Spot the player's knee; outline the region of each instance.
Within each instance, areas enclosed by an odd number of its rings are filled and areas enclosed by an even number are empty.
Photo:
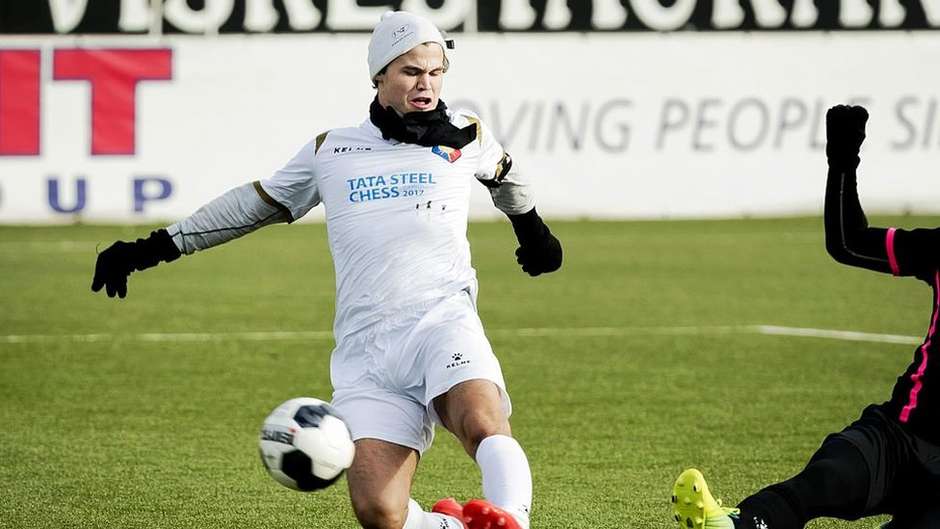
[[[405,519],[407,515],[407,507],[398,506],[389,501],[384,501],[379,498],[366,498],[368,499],[353,500],[353,507],[357,518],[364,529],[401,529],[404,525]]]
[[[815,481],[825,483],[831,488],[838,490],[853,490],[860,494],[867,494],[871,477],[868,464],[859,449],[845,440],[835,439],[826,442],[814,456],[803,472]]]
[[[803,473],[816,482],[824,485],[824,490],[838,491],[842,494],[852,493],[853,499],[863,500],[869,491],[869,478],[867,468],[864,464],[856,465],[850,462],[826,459],[814,462],[805,469]]]
[[[461,440],[467,451],[471,456],[475,454],[477,448],[484,439],[493,435],[511,435],[508,419],[502,411],[492,410],[478,410],[465,414],[462,426],[463,435]]]
[[[861,458],[814,458],[804,470],[786,482],[779,484],[777,492],[787,498],[807,496],[814,499],[812,506],[807,506],[806,514],[811,517],[826,516],[835,516],[842,519],[853,520],[863,517],[869,494],[869,479],[867,466]],[[849,449],[855,451],[854,446]]]

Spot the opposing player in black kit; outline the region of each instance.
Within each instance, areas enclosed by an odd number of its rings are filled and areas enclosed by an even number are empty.
[[[940,311],[940,228],[908,230],[870,227],[859,202],[856,187],[856,171],[869,113],[859,106],[835,106],[827,114],[827,155],[829,167],[824,212],[827,252],[840,263],[899,276],[913,276],[929,284],[933,290],[933,310],[925,340],[916,350],[911,364],[897,380],[889,401],[866,407],[860,418],[840,433],[829,435],[801,473],[786,481],[774,484],[745,499],[735,509],[723,507],[712,497],[701,473],[695,469],[684,470],[675,483],[672,499],[675,519],[683,529],[782,529],[801,528],[816,517],[834,517],[849,520],[879,514],[891,514],[890,529],[940,529],[940,339],[937,322]]]

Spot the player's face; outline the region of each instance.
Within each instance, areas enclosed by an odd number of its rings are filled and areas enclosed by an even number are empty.
[[[400,56],[387,66],[386,72],[376,77],[379,103],[385,107],[391,107],[400,114],[412,112],[434,110],[437,106],[444,73],[444,53],[440,45],[432,43],[426,43],[417,46],[407,53]]]

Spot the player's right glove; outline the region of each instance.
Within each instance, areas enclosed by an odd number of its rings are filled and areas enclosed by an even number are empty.
[[[121,299],[127,296],[127,278],[134,271],[141,271],[155,266],[160,262],[169,262],[179,258],[181,254],[165,228],[152,232],[147,239],[138,239],[134,242],[117,241],[98,255],[91,290],[98,293],[104,286],[108,296],[113,297],[117,294]]]
[[[826,154],[830,168],[844,170],[854,170],[859,164],[859,154],[860,148],[865,138],[865,126],[869,116],[867,110],[860,106],[837,105],[829,109],[826,116],[827,136]]]
[[[558,270],[562,263],[563,254],[561,245],[557,238],[552,234],[534,208],[528,212],[520,215],[508,215],[520,246],[516,251],[517,261],[522,266],[522,270],[532,277]]]

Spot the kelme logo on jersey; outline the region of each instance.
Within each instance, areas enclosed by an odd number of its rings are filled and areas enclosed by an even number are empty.
[[[333,146],[332,154],[336,155],[349,153],[356,152],[365,152],[372,151],[372,147],[366,146],[359,146],[356,145],[352,146]]]
[[[432,152],[437,155],[449,162],[452,163],[459,159],[462,153],[459,149],[452,148],[447,146],[439,146],[441,145],[432,147]]]

